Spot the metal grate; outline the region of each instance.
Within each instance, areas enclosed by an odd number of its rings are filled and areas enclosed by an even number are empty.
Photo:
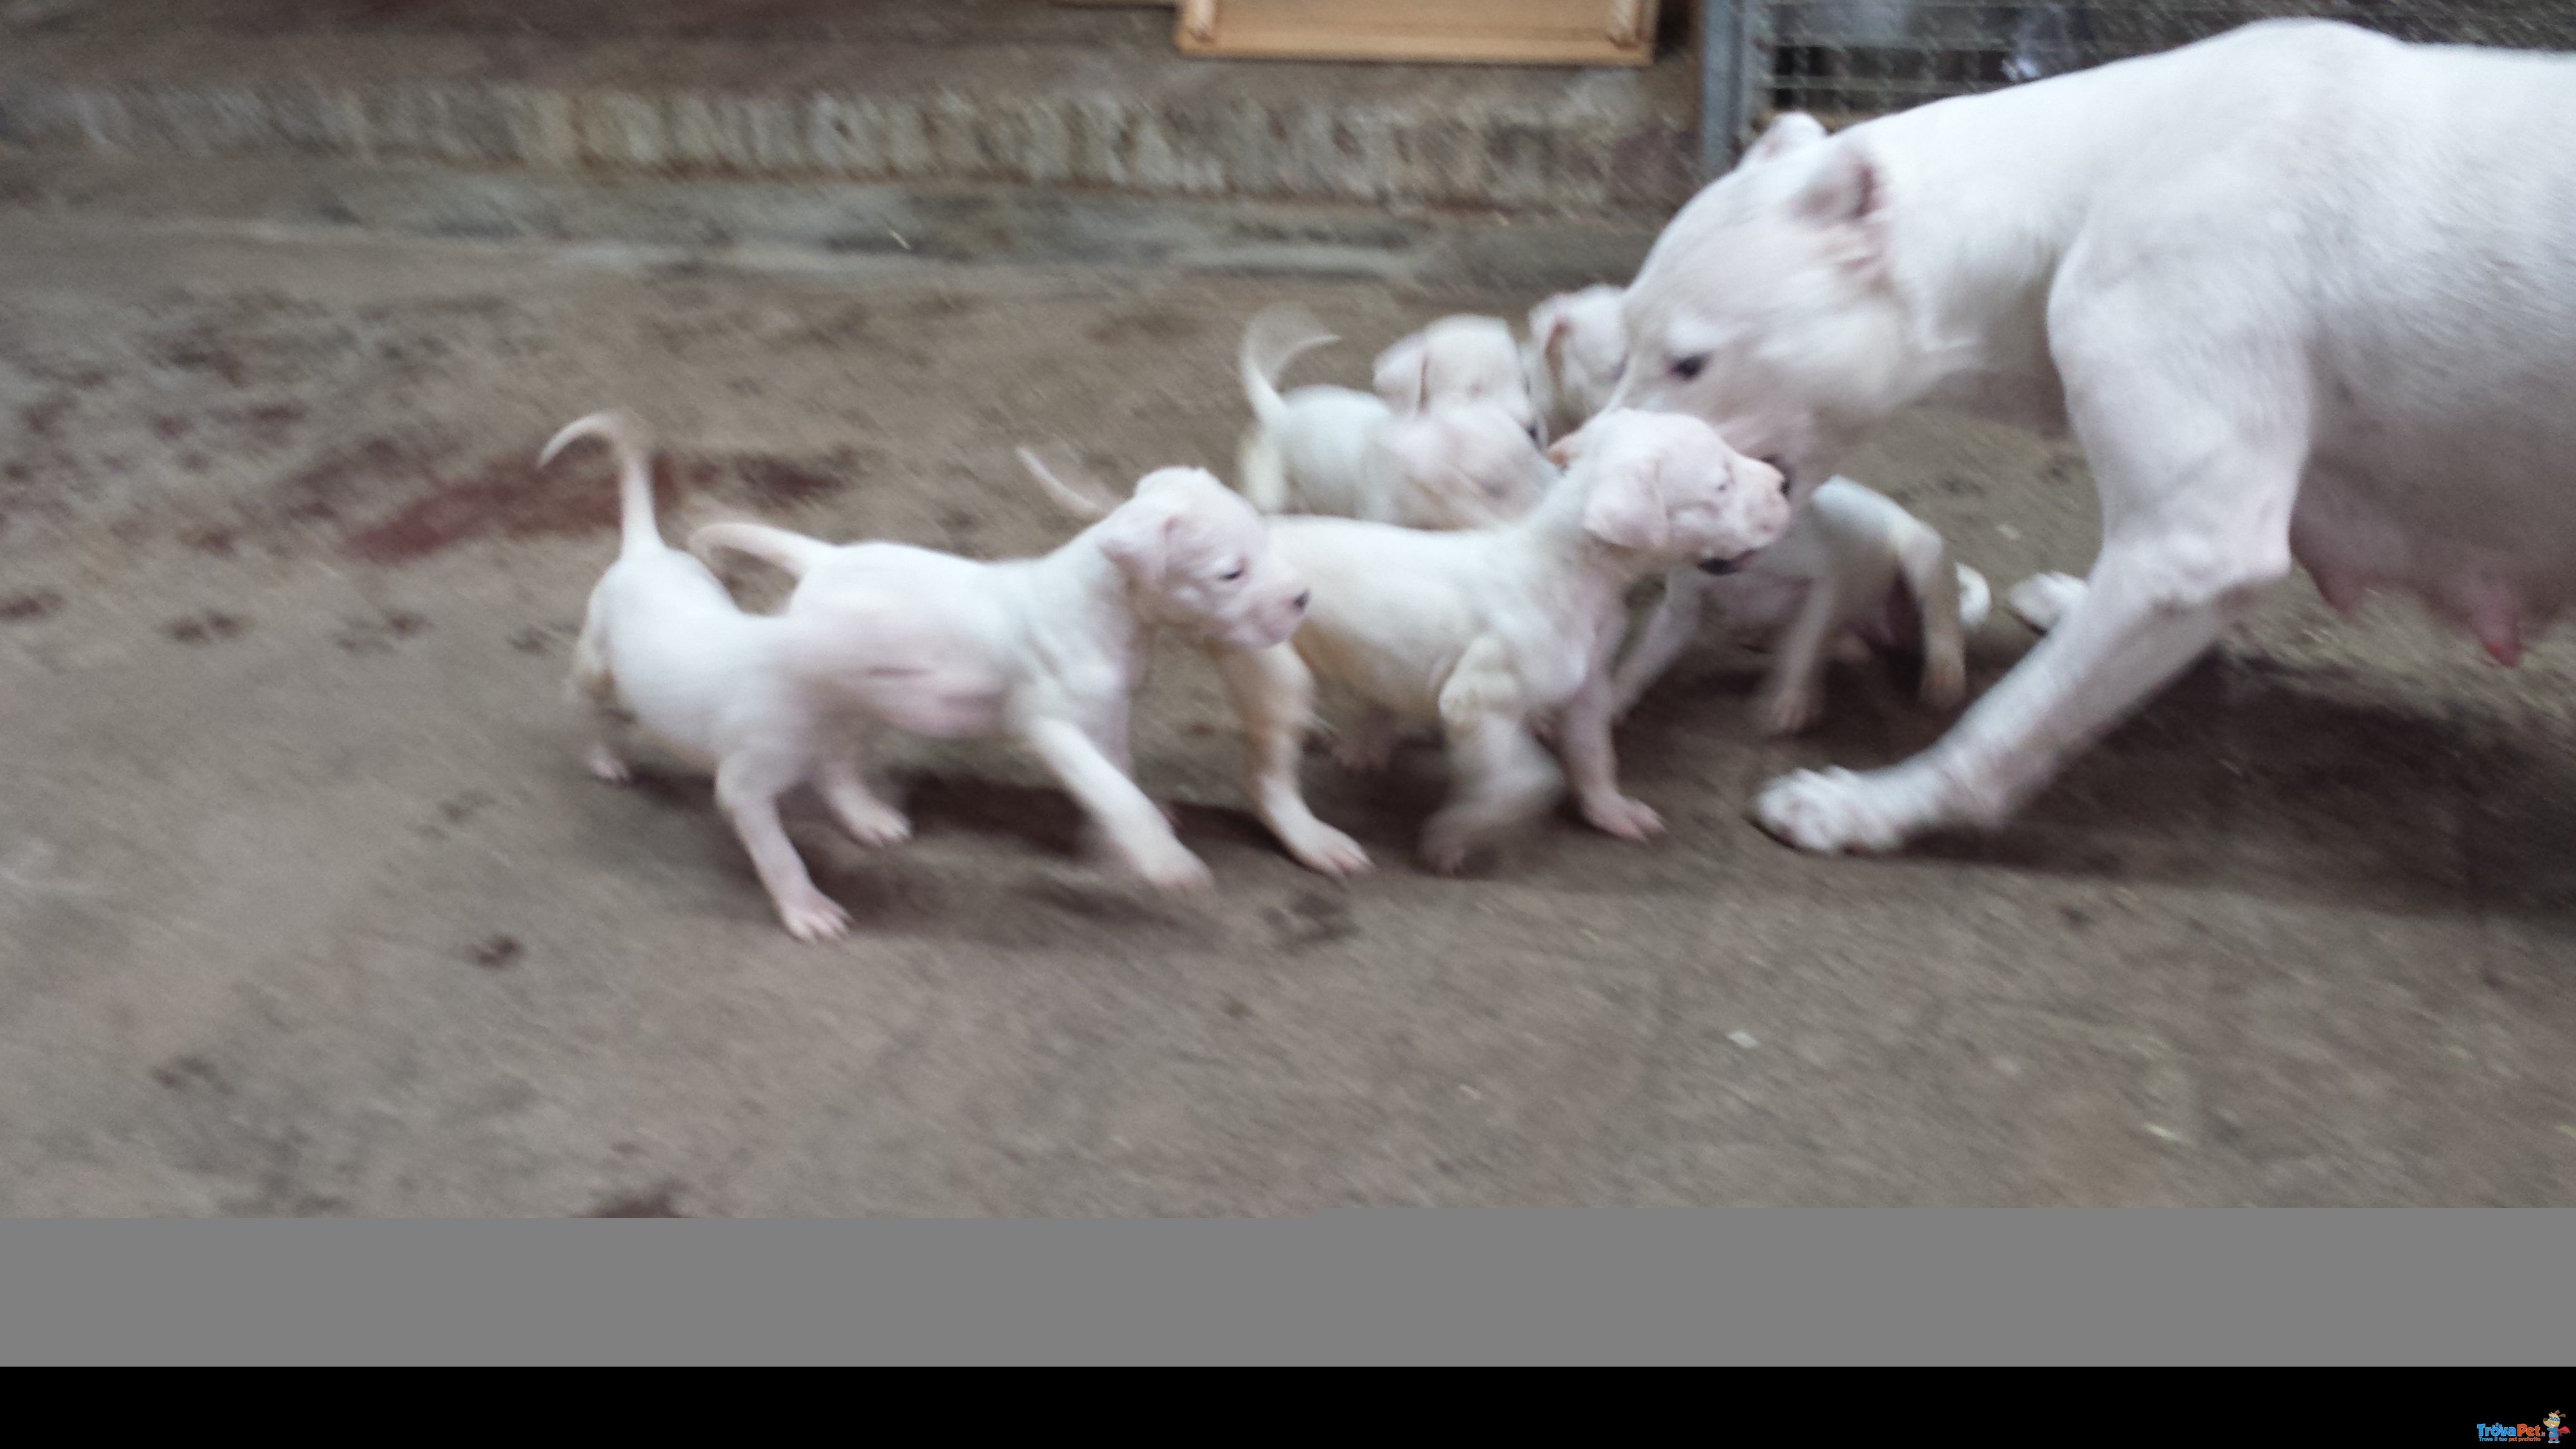
[[[2305,14],[2342,19],[2410,40],[2468,43],[2531,49],[2576,49],[2576,0],[2086,0],[2061,3],[1976,3],[1972,0],[1709,0],[1703,7],[1707,101],[1703,139],[1712,169],[1722,168],[1774,112],[1803,109],[1834,126],[1946,97],[1977,92],[2186,44],[2261,18]]]

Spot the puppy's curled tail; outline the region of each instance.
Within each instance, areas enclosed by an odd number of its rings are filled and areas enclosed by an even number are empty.
[[[1277,428],[1286,419],[1286,407],[1276,388],[1277,379],[1295,357],[1312,348],[1338,340],[1301,307],[1280,304],[1258,314],[1247,328],[1240,359],[1243,385],[1257,419],[1264,427]]]
[[[1973,632],[1982,626],[1990,614],[1992,598],[1990,586],[1980,573],[1961,564],[1957,569],[1960,619],[1963,631]]]
[[[833,551],[833,545],[784,529],[750,522],[726,521],[703,525],[691,534],[688,547],[691,553],[711,564],[711,552],[726,548],[761,559],[798,578]]]
[[[591,414],[568,425],[550,440],[540,454],[537,465],[543,469],[568,445],[585,437],[599,437],[611,446],[620,471],[621,556],[664,547],[654,514],[651,472],[652,437],[642,422],[632,414],[619,409]]]
[[[1059,478],[1032,449],[1022,447],[1016,450],[1019,461],[1052,500],[1071,514],[1087,522],[1103,518],[1118,505],[1094,480],[1077,473],[1074,483]]]
[[[1239,462],[1240,485],[1247,498],[1263,513],[1279,513],[1288,507],[1286,468],[1275,436],[1289,415],[1276,381],[1298,354],[1339,339],[1303,309],[1289,304],[1265,309],[1248,325],[1240,356],[1241,379],[1257,422],[1243,445]]]

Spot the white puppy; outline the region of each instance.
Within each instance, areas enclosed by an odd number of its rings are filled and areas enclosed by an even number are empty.
[[[1531,394],[1520,352],[1508,325],[1498,318],[1454,315],[1391,344],[1376,360],[1372,384],[1377,395],[1403,416],[1443,403],[1486,403],[1501,408],[1536,446],[1548,441],[1540,411]]]
[[[1782,540],[1720,577],[1690,566],[1667,573],[1662,601],[1616,673],[1616,712],[1623,716],[1696,634],[1703,605],[1713,601],[1728,624],[1775,650],[1775,664],[1754,708],[1765,730],[1788,735],[1808,726],[1822,707],[1822,666],[1829,652],[1847,644],[1906,649],[1919,631],[1924,667],[1919,690],[1927,706],[1943,710],[1957,706],[1965,688],[1964,633],[1981,625],[1990,603],[1986,581],[1965,566],[1949,572],[1943,539],[1891,500],[1848,479],[1836,478],[1817,489]],[[1532,311],[1527,358],[1534,389],[1559,427],[1577,427],[1608,401],[1624,369],[1627,342],[1619,287],[1598,286],[1548,299]]]
[[[2566,402],[2576,313],[2576,59],[2401,43],[2336,23],[2278,20],[2157,55],[1902,112],[1830,136],[1810,117],[1783,116],[1734,169],[1685,206],[1658,241],[1624,303],[1632,349],[1619,401],[1696,413],[1749,453],[1785,458],[1797,489],[1813,489],[1877,422],[1914,405],[1945,405],[2048,430],[2072,426],[2102,498],[2103,543],[2089,578],[2030,654],[1927,753],[1878,772],[1801,772],[1762,791],[1755,817],[1781,839],[1810,850],[1887,850],[1934,828],[1997,825],[2197,657],[2297,562],[2339,608],[2382,586],[2418,593],[2505,663],[2576,594],[2576,409]]]
[[[1683,416],[1612,412],[1577,437],[1572,468],[1529,516],[1485,531],[1433,533],[1337,519],[1275,519],[1273,543],[1316,587],[1313,609],[1288,645],[1263,651],[1212,651],[1246,730],[1248,787],[1261,817],[1302,864],[1336,876],[1367,866],[1360,846],[1310,813],[1298,788],[1297,770],[1319,674],[1356,692],[1372,712],[1364,736],[1401,722],[1437,723],[1447,743],[1454,777],[1450,800],[1424,831],[1423,855],[1436,870],[1454,871],[1478,842],[1547,808],[1561,779],[1532,730],[1552,723],[1586,819],[1607,832],[1638,839],[1661,827],[1655,811],[1619,792],[1610,737],[1610,658],[1625,631],[1624,592],[1637,577],[1684,561],[1734,558],[1776,540],[1790,519],[1783,478],[1776,470],[1736,455],[1705,425]]]
[[[1615,675],[1615,709],[1622,716],[1693,638],[1704,604],[1714,604],[1723,620],[1774,649],[1774,664],[1755,704],[1756,720],[1767,732],[1792,735],[1812,723],[1823,705],[1823,667],[1830,651],[1864,658],[1868,649],[1919,649],[1924,663],[1918,692],[1925,706],[1939,711],[1956,707],[1965,692],[1965,634],[1983,624],[1990,605],[1989,587],[1976,571],[1950,564],[1943,537],[1885,496],[1839,476],[1817,488],[1780,542],[1733,568],[1681,568],[1667,573],[1663,599]]]
[[[1273,548],[1254,509],[1203,469],[1167,468],[1146,475],[1130,498],[1056,551],[1036,559],[987,563],[885,541],[836,546],[781,529],[742,523],[711,524],[692,535],[692,550],[733,549],[770,561],[799,579],[782,617],[823,621],[897,606],[944,622],[973,666],[1002,680],[987,709],[963,733],[1013,735],[1051,769],[1129,866],[1159,887],[1192,889],[1209,883],[1208,870],[1174,835],[1165,815],[1130,778],[1129,709],[1158,629],[1172,628],[1209,643],[1256,651],[1286,639],[1305,614],[1307,587]]]
[[[1607,406],[1623,371],[1627,350],[1621,308],[1623,289],[1600,284],[1581,291],[1550,297],[1533,309],[1529,317],[1530,335],[1523,349],[1523,365],[1533,400],[1550,437],[1569,435]]]
[[[1335,339],[1298,308],[1265,310],[1247,329],[1241,355],[1242,382],[1256,418],[1239,452],[1239,481],[1246,495],[1265,513],[1315,513],[1428,529],[1481,528],[1528,512],[1553,478],[1553,470],[1530,436],[1505,410],[1489,402],[1440,402],[1403,416],[1370,394],[1334,387],[1305,387],[1281,397],[1275,380],[1297,354]]]
[[[620,412],[576,420],[545,445],[540,467],[577,439],[596,436],[611,444],[620,469],[622,541],[618,558],[593,588],[569,684],[606,717],[589,759],[594,774],[617,784],[630,779],[629,767],[611,737],[619,715],[631,718],[691,763],[714,772],[718,801],[734,824],[787,931],[806,942],[841,935],[847,914],[814,886],[777,816],[776,797],[799,784],[814,783],[850,834],[871,845],[901,839],[900,816],[890,819],[857,782],[857,743],[864,720],[884,717],[923,733],[950,733],[990,708],[1001,681],[959,652],[947,631],[913,611],[860,607],[832,625],[746,614],[699,559],[665,546],[653,513],[649,442],[641,423]]]

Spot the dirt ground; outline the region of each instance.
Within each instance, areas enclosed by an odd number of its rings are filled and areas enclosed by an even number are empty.
[[[1799,857],[1746,823],[1751,791],[1784,768],[1896,760],[1941,730],[1882,669],[1838,669],[1824,726],[1794,743],[1757,741],[1744,718],[1761,659],[1712,643],[1684,659],[1621,735],[1626,779],[1672,826],[1652,845],[1609,840],[1565,816],[1467,880],[1424,875],[1408,848],[1442,787],[1437,753],[1413,749],[1379,782],[1309,759],[1312,798],[1381,862],[1349,886],[1301,872],[1244,810],[1230,722],[1202,660],[1168,647],[1139,705],[1138,768],[1219,879],[1210,903],[1169,903],[1077,856],[1068,802],[1004,746],[899,747],[890,758],[920,837],[870,854],[802,808],[798,843],[859,929],[827,948],[785,936],[700,781],[667,774],[625,791],[590,780],[560,687],[583,596],[611,554],[612,485],[597,458],[532,468],[550,431],[596,406],[631,405],[660,431],[678,492],[831,535],[889,537],[995,557],[1048,549],[1072,530],[1016,472],[1015,444],[1068,442],[1105,473],[1229,461],[1244,411],[1231,363],[1243,321],[1273,299],[1305,301],[1348,338],[1297,375],[1356,380],[1379,345],[1443,311],[1522,312],[1536,296],[1367,279],[963,265],[855,255],[794,267],[662,266],[539,244],[192,236],[15,212],[0,218],[0,1207],[13,1215],[1277,1214],[1392,1205],[2161,1204],[2544,1205],[2576,1201],[2576,639],[2551,639],[2509,673],[2392,600],[2338,624],[2303,580],[2005,832],[1868,863]],[[2089,561],[2095,507],[2078,458],[2018,434],[1918,418],[1891,429],[1855,472],[1931,519],[1996,584]],[[2031,642],[2000,620],[1976,644],[1981,687]]]

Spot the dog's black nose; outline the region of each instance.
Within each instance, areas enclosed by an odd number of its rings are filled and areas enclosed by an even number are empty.
[[[1301,611],[1306,609],[1311,598],[1311,590],[1303,590],[1293,599],[1294,607]]]
[[[1700,562],[1697,566],[1704,573],[1721,576],[1730,574],[1736,571],[1740,565],[1740,559],[1718,559],[1712,558]]]

